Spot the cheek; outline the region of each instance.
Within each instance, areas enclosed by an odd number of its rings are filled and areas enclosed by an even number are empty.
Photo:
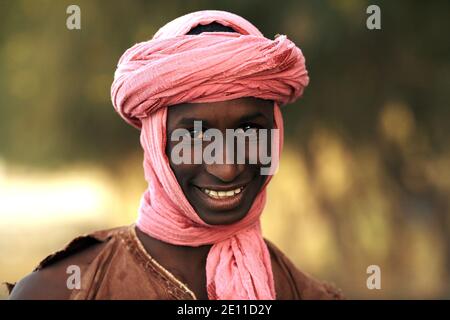
[[[189,181],[195,177],[198,173],[199,169],[199,165],[185,164],[174,164],[171,160],[170,162],[170,166],[180,186],[183,188],[187,185]]]
[[[171,156],[172,146],[167,149],[167,155],[169,159],[170,166],[179,184],[183,190],[187,186],[188,182],[198,175],[201,165],[192,164],[193,161],[185,163],[174,162]],[[181,151],[180,156],[183,156],[183,153]]]
[[[271,160],[272,152],[272,134],[269,130],[265,129],[264,133],[259,132],[244,142],[242,140],[237,143],[234,150],[237,159],[241,159],[240,161],[245,158],[246,163],[253,165],[255,164],[260,167],[269,165]]]
[[[186,142],[182,141],[170,141],[166,147],[166,154],[170,161],[171,165],[186,164],[190,164],[199,163],[202,159],[203,152],[203,148],[202,144]]]

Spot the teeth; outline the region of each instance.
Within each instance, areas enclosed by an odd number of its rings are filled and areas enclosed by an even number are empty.
[[[238,188],[233,190],[223,191],[208,190],[210,189],[203,189],[203,192],[209,196],[213,198],[218,199],[224,198],[231,197],[235,195],[240,193],[243,189],[243,187]]]

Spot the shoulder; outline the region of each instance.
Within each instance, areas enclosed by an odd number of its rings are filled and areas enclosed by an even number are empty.
[[[270,253],[277,294],[277,299],[294,299],[311,300],[334,299],[345,299],[340,289],[337,289],[334,285],[324,281],[321,281],[306,273],[298,269],[290,259],[274,244],[265,238],[265,241]]]
[[[122,227],[111,229],[98,231],[90,234],[80,236],[72,240],[62,249],[48,256],[38,264],[34,271],[23,278],[14,285],[9,285],[10,291],[9,299],[40,300],[50,299],[63,300],[69,299],[72,291],[67,286],[67,280],[70,274],[69,267],[74,265],[80,268],[81,273],[97,257],[104,248],[109,239],[113,238],[118,232],[128,227]]]

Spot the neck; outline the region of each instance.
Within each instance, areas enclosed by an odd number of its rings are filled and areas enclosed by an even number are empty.
[[[212,245],[205,245],[196,247],[175,245],[161,241],[145,233],[136,226],[136,234],[146,250],[151,256],[164,266],[175,269],[179,269],[188,264],[191,266],[205,267],[206,258]]]
[[[170,244],[157,239],[143,232],[136,226],[136,234],[139,240],[142,244],[147,252],[160,264],[177,278],[185,284],[193,291],[198,299],[208,299],[208,295],[206,289],[206,259],[212,245],[205,245],[197,247],[182,246]]]

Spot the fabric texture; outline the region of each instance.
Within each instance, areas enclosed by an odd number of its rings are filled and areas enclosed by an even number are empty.
[[[260,217],[266,201],[266,187],[270,177],[266,181],[245,218],[231,225],[209,225],[202,221],[186,198],[170,167],[168,158],[165,153],[167,108],[180,103],[211,102],[230,100],[245,97],[254,97],[274,101],[274,126],[280,130],[279,141],[273,141],[279,154],[283,144],[283,123],[279,106],[292,102],[301,96],[309,81],[304,58],[300,49],[284,35],[277,36],[274,40],[267,39],[251,23],[236,15],[221,11],[199,11],[176,19],[160,29],[151,40],[137,44],[125,52],[119,61],[111,90],[112,102],[117,112],[130,124],[141,129],[141,142],[144,152],[144,170],[148,188],[142,196],[137,225],[143,232],[162,241],[176,245],[193,246],[212,244],[206,263],[207,291],[210,299],[275,299],[275,288],[269,252],[261,233]],[[206,32],[199,35],[186,35],[191,29],[200,24],[204,25],[216,22],[232,28],[239,33],[215,32]]]
[[[58,296],[58,299],[83,300],[191,300],[197,298],[179,275],[165,268],[147,252],[137,236],[135,230],[135,224],[106,230],[97,231],[77,237],[60,250],[50,255],[40,262],[35,271],[44,271],[49,268],[59,268],[65,279],[65,271],[69,265],[78,264],[82,275],[80,290],[64,290],[64,295]],[[317,280],[296,268],[294,264],[270,241],[265,240],[270,254],[276,291],[276,300],[323,299],[343,299],[342,293],[331,284]],[[16,284],[8,284],[10,294]]]

